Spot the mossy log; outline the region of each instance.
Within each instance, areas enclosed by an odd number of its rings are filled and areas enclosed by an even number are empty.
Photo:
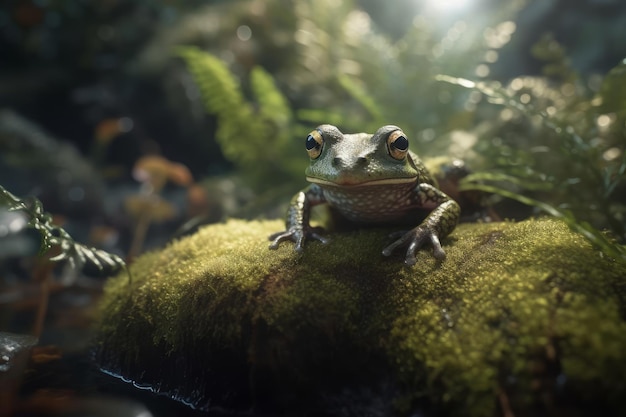
[[[387,243],[389,230],[375,229],[333,234],[330,244],[309,243],[302,254],[295,253],[291,244],[284,244],[276,251],[268,250],[267,236],[283,227],[282,221],[232,221],[207,227],[160,250],[140,257],[132,266],[132,286],[124,273],[108,283],[102,303],[95,357],[104,369],[204,410],[213,407],[306,413],[376,407],[386,414],[409,415],[417,411],[425,415],[483,416],[500,415],[626,415],[626,266],[607,258],[558,220],[544,219],[514,223],[462,224],[443,242],[448,258],[437,262],[427,248],[420,252],[416,267],[402,265],[403,253],[387,259],[380,252]]]

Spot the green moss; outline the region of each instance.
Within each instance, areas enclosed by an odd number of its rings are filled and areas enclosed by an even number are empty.
[[[144,377],[140,382],[163,385],[159,378],[169,379],[166,390],[185,396],[186,388],[177,386],[193,375],[194,383],[225,376],[218,371],[227,358],[242,371],[241,389],[246,390],[248,378],[254,401],[294,407],[336,384],[348,384],[346,374],[375,381],[385,375],[399,382],[394,402],[399,412],[429,406],[438,411],[455,415],[492,415],[496,409],[510,407],[515,415],[527,415],[532,410],[572,406],[580,403],[626,411],[618,397],[626,392],[622,376],[626,374],[625,267],[604,257],[557,220],[534,220],[516,223],[462,224],[445,242],[447,260],[438,263],[427,249],[420,253],[418,265],[409,269],[402,264],[402,252],[388,260],[379,253],[388,241],[388,230],[366,230],[333,235],[331,244],[310,243],[303,254],[296,254],[289,243],[274,251],[267,250],[267,235],[282,228],[282,222],[248,222],[232,220],[224,224],[207,227],[161,251],[144,255],[132,265],[133,285],[130,289],[125,274],[109,282],[102,302],[99,335],[102,365],[137,380],[138,370],[160,366],[159,361],[183,363],[188,372],[181,380],[163,372]],[[208,398],[216,400],[210,384],[203,383],[197,405]]]
[[[596,395],[602,390],[624,389],[618,379],[608,379],[609,374],[626,372],[626,325],[620,317],[614,289],[626,276],[623,267],[602,258],[601,254],[590,249],[582,237],[571,233],[557,221],[530,221],[514,224],[463,226],[456,236],[464,236],[464,231],[472,228],[474,233],[468,238],[462,237],[451,246],[463,250],[463,256],[458,258],[456,251],[449,250],[449,260],[438,284],[443,297],[415,297],[415,309],[395,321],[392,333],[397,360],[405,374],[411,374],[417,367],[425,367],[427,375],[414,376],[417,382],[445,388],[445,394],[436,400],[456,403],[480,416],[495,406],[494,398],[506,392],[514,406],[521,407],[529,401],[541,401],[540,396],[564,383],[570,384],[573,389],[589,383],[602,385],[594,388]]]

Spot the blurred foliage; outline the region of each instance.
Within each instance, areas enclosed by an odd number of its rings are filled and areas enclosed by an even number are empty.
[[[126,268],[125,262],[118,256],[99,249],[88,247],[77,242],[62,228],[54,224],[52,215],[44,211],[42,203],[37,198],[32,198],[27,202],[17,197],[8,191],[0,185],[0,206],[7,207],[9,211],[22,211],[29,217],[28,226],[40,233],[41,239],[40,255],[44,255],[55,248],[59,250],[58,254],[48,257],[51,262],[67,261],[74,268],[81,268],[87,264],[96,267],[101,273],[112,274]]]
[[[216,56],[189,47],[180,50],[201,91],[206,110],[218,117],[217,138],[226,156],[266,186],[291,175],[296,181],[305,165],[304,152],[294,147],[290,139],[321,123],[333,123],[345,131],[373,131],[385,124],[397,124],[416,139],[422,155],[444,154],[471,159],[470,164],[478,172],[465,181],[464,187],[493,192],[500,188],[499,194],[542,209],[567,220],[569,224],[613,256],[623,256],[623,248],[615,244],[595,229],[609,229],[620,242],[626,237],[625,223],[626,203],[620,198],[626,167],[624,137],[626,104],[623,99],[624,65],[618,66],[603,79],[597,75],[583,77],[570,64],[567,51],[549,33],[532,47],[531,53],[543,66],[543,75],[517,77],[504,84],[489,80],[490,66],[498,61],[499,51],[511,40],[517,29],[512,19],[526,2],[512,2],[475,22],[458,21],[443,32],[424,15],[418,15],[402,35],[394,39],[378,31],[366,13],[356,8],[353,2],[301,1],[293,6],[300,66],[290,74],[278,73],[274,79],[258,66],[251,66],[248,77],[240,77]],[[297,80],[297,87],[285,86],[283,94],[277,87],[282,79]],[[496,110],[485,103],[497,103],[505,106],[504,110]],[[258,74],[262,74],[263,87],[259,88]],[[487,80],[476,83],[467,78]],[[507,185],[499,188],[494,183]]]
[[[46,201],[46,207],[54,212],[61,211],[76,218],[85,216],[86,211],[92,215],[101,211],[101,201],[104,187],[103,180],[93,163],[83,156],[73,145],[51,135],[45,130],[22,115],[8,109],[0,108],[0,173],[10,184],[3,183],[4,186],[8,186],[18,194],[32,193],[33,189],[39,190],[38,198]]]
[[[546,37],[535,49],[547,63],[545,76],[516,78],[506,85],[495,82],[478,82],[441,75],[439,80],[467,88],[485,97],[487,102],[504,106],[497,116],[484,123],[480,134],[483,139],[478,142],[476,148],[487,161],[488,171],[476,173],[465,179],[463,189],[477,189],[498,194],[538,208],[554,216],[563,218],[571,227],[584,235],[607,254],[626,261],[626,248],[597,230],[606,228],[622,243],[626,237],[626,202],[623,197],[626,184],[626,108],[621,95],[626,78],[626,63],[622,62],[601,81],[594,91],[568,65],[566,55],[551,37]],[[486,113],[494,111],[487,106]]]
[[[384,124],[396,124],[422,142],[428,142],[427,155],[447,153],[447,143],[444,139],[434,144],[434,139],[455,128],[468,127],[471,120],[464,106],[467,94],[458,93],[451,87],[435,82],[434,76],[444,68],[457,71],[459,75],[473,74],[477,66],[482,65],[485,54],[505,45],[516,26],[509,20],[524,2],[515,1],[472,26],[460,21],[442,35],[424,16],[418,16],[399,39],[393,40],[376,28],[368,14],[357,8],[355,2],[315,1],[306,0],[287,4],[269,1],[268,10],[276,10],[272,5],[281,4],[285,7],[280,15],[294,15],[295,64],[276,70],[270,75],[262,66],[246,60],[240,46],[234,47],[235,59],[230,55],[187,46],[174,48],[184,60],[199,90],[199,99],[207,112],[217,118],[215,136],[226,158],[236,163],[238,168],[261,189],[286,181],[301,181],[307,158],[299,140],[317,124],[332,123],[347,132],[374,131]],[[268,19],[265,9],[254,13],[257,20]],[[495,27],[483,40],[483,32],[493,22]],[[194,102],[196,96],[185,86],[188,100]],[[206,41],[186,38],[191,43],[206,45]],[[188,24],[198,23],[200,17],[196,16]],[[171,36],[179,41],[185,38],[179,34]],[[259,2],[248,2],[254,9]]]
[[[451,88],[435,83],[434,76],[444,71],[461,76],[472,76],[487,56],[505,45],[515,29],[514,23],[509,20],[524,2],[512,2],[499,8],[490,15],[479,18],[471,25],[464,21],[458,21],[444,31],[425,15],[418,15],[400,38],[393,40],[376,28],[366,13],[357,9],[339,10],[328,4],[302,2],[310,7],[302,26],[311,34],[303,39],[308,61],[319,61],[326,71],[331,70],[327,83],[333,91],[343,91],[343,95],[336,94],[327,102],[314,107],[322,109],[315,112],[301,111],[297,114],[303,119],[318,123],[335,120],[338,126],[346,131],[373,131],[385,124],[397,124],[419,141],[428,143],[428,149],[422,149],[422,153],[440,154],[444,143],[431,143],[434,139],[453,129],[470,126],[464,110],[465,95],[452,92]],[[326,25],[320,21],[330,12],[335,16],[344,14],[338,31],[323,34]]]
[[[272,77],[260,67],[254,67],[250,74],[251,100],[246,99],[238,80],[221,60],[210,54],[193,47],[186,47],[177,49],[178,55],[184,59],[198,86],[207,112],[217,117],[217,129],[215,136],[225,156],[237,164],[239,169],[253,185],[266,189],[269,184],[262,182],[272,178],[294,178],[301,172],[303,166],[298,159],[289,156],[298,154],[291,137],[295,128],[290,108],[285,97],[277,88]]]

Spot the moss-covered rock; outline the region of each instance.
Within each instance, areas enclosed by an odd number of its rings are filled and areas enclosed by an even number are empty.
[[[444,243],[448,259],[438,263],[427,249],[420,253],[416,267],[404,267],[402,255],[386,259],[379,253],[388,241],[388,230],[365,230],[335,234],[330,244],[309,243],[303,254],[296,254],[289,243],[274,251],[267,250],[267,235],[282,228],[282,221],[248,222],[234,220],[208,227],[159,251],[141,256],[132,267],[132,286],[124,274],[110,281],[102,302],[96,356],[103,368],[203,409],[215,405],[237,408],[255,407],[272,410],[310,410],[337,407],[358,407],[374,398],[399,414],[420,410],[425,414],[482,416],[489,415],[582,415],[600,412],[626,413],[626,331],[626,267],[603,256],[557,220],[533,220],[516,223],[462,224]]]

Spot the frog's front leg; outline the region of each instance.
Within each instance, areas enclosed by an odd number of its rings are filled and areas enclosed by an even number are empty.
[[[408,245],[405,260],[406,265],[413,265],[417,262],[415,254],[424,244],[430,242],[433,247],[433,254],[435,258],[440,260],[444,259],[446,255],[441,246],[440,240],[449,234],[455,227],[458,221],[460,214],[460,208],[458,204],[447,195],[430,184],[422,183],[417,186],[416,191],[418,195],[420,206],[426,208],[434,206],[433,210],[419,226],[407,232],[402,232],[392,235],[394,237],[402,236],[388,246],[383,249],[383,255],[388,256],[398,247]]]
[[[309,238],[318,240],[325,244],[329,240],[318,234],[323,229],[319,227],[311,227],[309,222],[311,207],[326,202],[321,188],[314,184],[293,196],[287,212],[286,227],[285,231],[272,234],[268,237],[272,242],[269,247],[271,249],[276,249],[282,241],[290,240],[296,243],[295,250],[299,252],[303,250],[305,240]]]

